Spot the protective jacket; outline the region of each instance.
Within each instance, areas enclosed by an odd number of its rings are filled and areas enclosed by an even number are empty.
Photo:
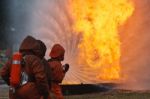
[[[49,60],[48,60],[50,68],[52,69],[52,79],[51,90],[54,95],[56,99],[63,99],[63,95],[62,94],[60,85],[59,85],[62,81],[65,75],[65,73],[62,66],[61,61],[63,60],[65,51],[63,47],[61,45],[57,44],[55,44],[52,49],[50,53],[50,55],[51,59]]]

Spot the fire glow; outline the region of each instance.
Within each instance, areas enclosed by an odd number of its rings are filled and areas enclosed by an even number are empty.
[[[124,24],[128,18],[132,15],[134,8],[133,4],[127,0],[70,0],[70,4],[69,5],[71,16],[72,16],[74,21],[73,26],[73,31],[78,34],[82,34],[82,38],[80,44],[78,45],[79,51],[78,58],[78,62],[81,64],[85,64],[90,68],[92,68],[99,69],[99,73],[97,76],[97,78],[105,81],[118,80],[120,79],[120,75],[121,67],[119,63],[120,61],[121,52],[120,49],[120,45],[121,43],[119,38],[118,27]]]

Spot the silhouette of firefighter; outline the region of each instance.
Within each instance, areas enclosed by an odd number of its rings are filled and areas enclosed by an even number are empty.
[[[56,99],[63,99],[63,96],[61,90],[61,86],[59,85],[62,81],[64,77],[66,72],[67,72],[69,68],[69,64],[62,65],[61,62],[62,61],[64,60],[65,49],[59,44],[55,44],[52,48],[52,49],[49,55],[49,56],[52,58],[48,60],[49,64],[50,67],[52,71],[51,70],[52,77],[51,90],[50,90],[55,98]]]

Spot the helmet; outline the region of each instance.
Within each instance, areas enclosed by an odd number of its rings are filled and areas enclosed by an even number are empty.
[[[51,52],[50,52],[49,56],[52,58],[63,60],[64,58],[65,49],[59,44],[55,44],[52,48]]]

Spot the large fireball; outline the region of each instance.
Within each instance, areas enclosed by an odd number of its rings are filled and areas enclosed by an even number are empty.
[[[87,67],[99,69],[99,75],[97,75],[97,78],[105,81],[116,80],[120,79],[120,73],[121,67],[119,63],[121,54],[120,47],[121,42],[120,42],[118,30],[119,26],[123,25],[132,14],[134,9],[134,7],[132,3],[128,0],[70,0],[70,4],[69,5],[71,16],[72,16],[74,21],[73,24],[73,30],[75,33],[79,33],[83,36],[82,37],[80,44],[78,45],[79,51],[78,58],[78,62],[81,64],[86,64]]]

